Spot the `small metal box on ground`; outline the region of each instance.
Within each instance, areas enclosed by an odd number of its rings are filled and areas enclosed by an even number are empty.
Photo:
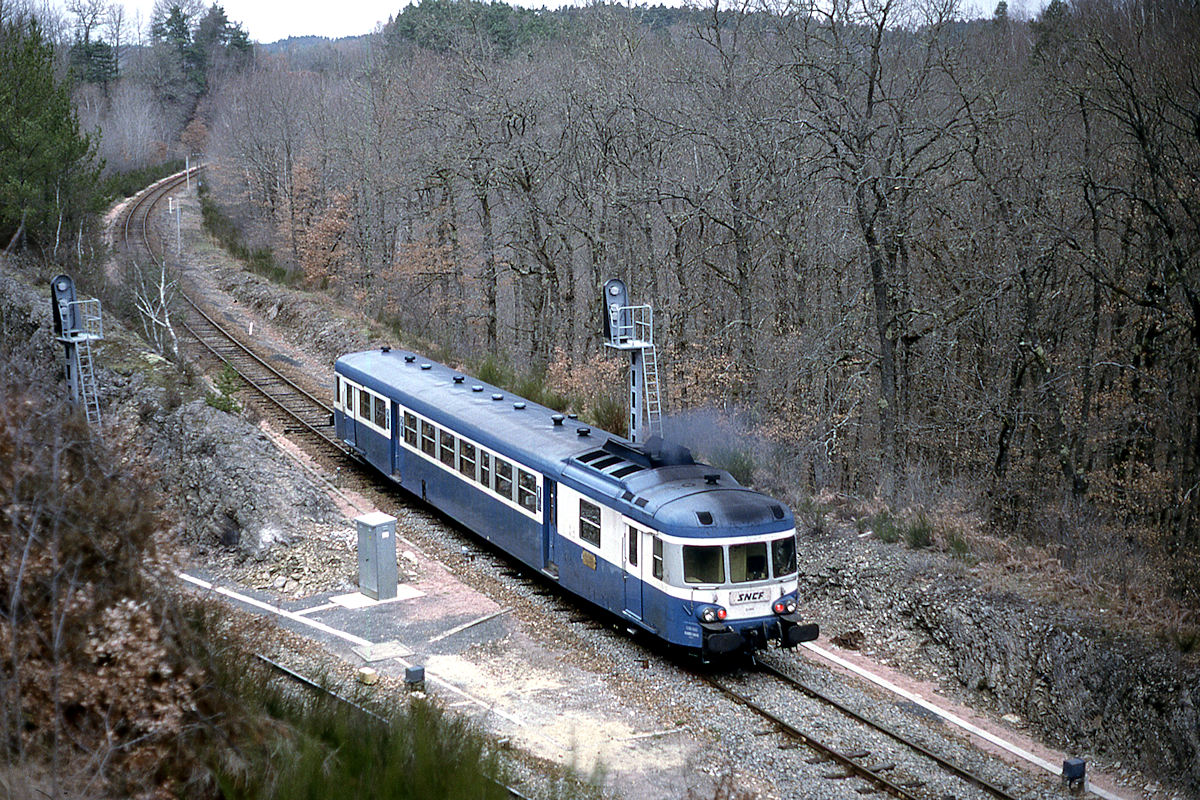
[[[360,590],[366,596],[376,600],[391,599],[397,597],[396,518],[382,512],[373,512],[357,518],[359,578]]]

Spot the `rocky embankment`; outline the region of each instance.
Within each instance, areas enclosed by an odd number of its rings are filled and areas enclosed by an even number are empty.
[[[1121,774],[1131,768],[1158,775],[1190,796],[1200,797],[1200,665],[1171,646],[1148,638],[1113,633],[1071,611],[1005,593],[984,591],[959,561],[929,550],[915,551],[834,531],[800,536],[801,562],[811,566],[802,572],[801,592],[818,612],[826,634],[863,631],[863,646],[872,657],[890,660],[912,675],[941,683],[972,704],[1019,724],[1069,754],[1098,758],[1107,772]],[[1159,796],[1153,783],[1146,795]]]
[[[297,537],[332,526],[348,527],[333,501],[300,466],[281,452],[260,429],[241,416],[221,411],[205,403],[206,384],[146,347],[110,314],[105,317],[105,339],[95,347],[96,376],[107,438],[124,443],[133,452],[145,456],[143,467],[154,471],[178,529],[193,552],[219,551],[237,558],[261,560],[274,545],[290,545]],[[54,342],[48,287],[42,291],[10,263],[0,260],[0,335],[8,348],[21,347],[31,362],[52,381],[63,369],[63,350]],[[65,394],[67,386],[60,378],[59,390]]]

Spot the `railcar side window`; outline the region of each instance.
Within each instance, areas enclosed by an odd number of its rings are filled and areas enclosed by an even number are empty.
[[[359,417],[365,421],[371,421],[371,396],[369,392],[359,389]]]
[[[717,546],[686,546],[682,547],[684,578],[685,583],[714,584],[724,583],[725,579],[723,547]]]
[[[476,474],[476,448],[471,444],[465,441],[460,440],[459,445],[460,449],[459,456],[459,472],[471,480],[475,480]]]
[[[335,376],[335,393],[334,391],[335,404],[340,405],[342,396],[343,396],[342,383],[340,376]]]
[[[790,535],[788,537],[772,541],[772,556],[773,568],[775,577],[781,577],[791,575],[797,572],[797,558],[795,537]]]
[[[518,469],[518,503],[526,509],[532,512],[537,512],[537,507],[536,495],[537,487],[536,480],[534,475],[524,470]]]
[[[581,498],[580,503],[580,539],[597,547],[600,547],[601,525],[601,511],[599,507]]]
[[[436,427],[427,421],[421,420],[422,441],[421,446],[422,452],[431,457],[436,457],[437,453],[436,444]]]
[[[403,416],[404,426],[404,439],[406,443],[415,448],[418,447],[418,440],[419,436],[418,432],[417,419],[412,413],[406,411]]]
[[[452,468],[455,468],[455,438],[453,434],[443,429],[440,433],[440,442],[441,446],[440,455],[440,459],[442,463]]]
[[[664,572],[663,567],[663,547],[662,540],[657,536],[653,536],[652,559],[652,569],[653,577],[660,580],[663,579]]]
[[[374,424],[380,429],[388,430],[388,418],[386,401],[380,397],[375,397],[374,408]]]
[[[768,576],[767,549],[767,542],[759,542],[731,545],[729,549],[730,579],[735,583],[765,580]]]
[[[638,539],[639,531],[631,526],[626,526],[627,531],[628,564],[635,567],[638,565]]]
[[[345,394],[343,404],[344,412],[352,416],[354,415],[354,387],[348,384],[344,386]]]
[[[512,464],[504,459],[495,458],[495,492],[505,498],[511,500],[513,495]]]
[[[485,488],[491,488],[491,454],[485,451],[480,451],[479,481]]]

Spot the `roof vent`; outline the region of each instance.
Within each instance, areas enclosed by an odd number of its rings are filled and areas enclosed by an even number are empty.
[[[455,375],[453,378],[453,382],[456,384],[462,384],[465,380],[464,376],[460,375]]]
[[[775,519],[784,519],[785,514],[784,510],[782,506],[778,504],[771,504],[771,510],[773,515]]]
[[[526,407],[526,403],[522,402],[514,402],[512,407],[516,410],[521,410]]]
[[[590,427],[585,426],[581,426],[581,427],[577,429],[577,434],[580,436],[588,436],[590,433]]]
[[[561,427],[563,425],[564,417],[562,414],[555,414],[551,415],[552,424],[557,427]]]
[[[720,476],[717,472],[712,474],[705,474],[704,478],[707,485],[718,485],[718,483]]]
[[[713,517],[711,512],[707,511],[699,511],[695,513],[701,525],[713,525]]]
[[[391,348],[390,347],[390,346],[385,345],[380,348],[382,353],[389,353]]]
[[[483,391],[483,386],[477,384],[470,387],[473,392],[479,393]]]
[[[421,370],[430,370],[432,366],[430,363],[422,363],[420,366]]]
[[[503,399],[503,395],[499,393],[496,393],[492,394],[492,400],[495,401],[499,401]]]
[[[577,420],[578,418],[578,414],[574,413],[569,413],[568,412],[567,417],[572,420]]]
[[[413,363],[415,360],[415,356],[410,354],[409,355],[405,355],[404,359],[406,363]]]

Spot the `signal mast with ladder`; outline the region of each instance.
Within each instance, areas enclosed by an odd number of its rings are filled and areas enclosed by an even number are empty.
[[[636,444],[644,444],[649,437],[662,435],[660,382],[653,333],[653,314],[651,305],[630,305],[626,284],[621,279],[610,279],[603,285],[605,346],[627,352],[630,360],[628,379],[630,407],[629,428],[629,440]]]
[[[56,339],[64,344],[66,355],[66,375],[73,403],[83,405],[88,423],[97,426],[100,422],[100,414],[91,347],[91,342],[103,339],[100,299],[77,300],[73,279],[63,273],[52,280],[52,306]]]

